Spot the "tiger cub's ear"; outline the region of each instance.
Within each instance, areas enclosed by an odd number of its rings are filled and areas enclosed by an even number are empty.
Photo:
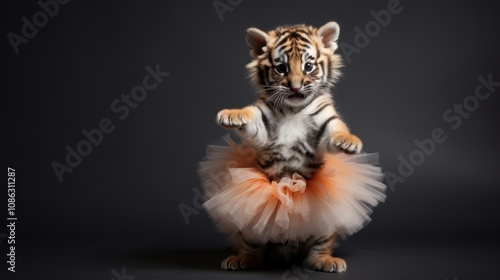
[[[267,45],[269,38],[268,34],[256,28],[250,28],[246,30],[245,35],[246,41],[248,46],[251,48],[250,53],[253,58],[255,58],[261,54],[264,53],[263,47]]]
[[[339,36],[340,29],[338,24],[337,23],[332,21],[327,23],[321,27],[317,30],[317,34],[322,38],[323,45],[327,48],[329,48],[334,52],[338,47],[337,40]]]

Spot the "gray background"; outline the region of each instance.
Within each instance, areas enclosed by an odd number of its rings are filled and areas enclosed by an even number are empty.
[[[242,107],[256,98],[243,68],[250,60],[243,33],[251,25],[267,31],[281,24],[305,23],[318,26],[334,19],[341,27],[340,41],[355,46],[355,26],[362,28],[373,19],[369,11],[387,9],[387,1],[243,1],[219,17],[212,1],[73,1],[63,6],[16,55],[6,36],[10,32],[21,34],[21,17],[31,18],[40,8],[36,1],[10,1],[2,6],[2,95],[4,99],[2,166],[15,167],[17,180],[17,273],[7,273],[7,239],[0,239],[0,274],[10,279],[113,279],[112,270],[126,269],[126,273],[140,279],[435,279],[493,279],[498,277],[498,213],[499,185],[498,88],[455,130],[443,118],[443,113],[474,93],[480,75],[500,81],[500,48],[498,6],[494,1],[401,1],[402,11],[392,16],[390,24],[382,29],[360,53],[350,55],[334,93],[338,108],[351,128],[364,142],[366,152],[379,152],[382,169],[397,174],[400,154],[405,158],[416,149],[414,140],[429,138],[433,129],[442,128],[448,137],[404,182],[396,184],[385,202],[376,208],[369,225],[338,247],[338,254],[346,259],[349,267],[345,274],[333,275],[307,271],[302,274],[289,274],[291,267],[268,268],[245,272],[221,272],[218,267],[228,244],[203,211],[190,217],[187,225],[179,210],[181,204],[193,207],[194,189],[201,189],[196,171],[208,143],[218,143],[226,132],[214,123],[215,114],[222,108]],[[101,118],[110,118],[117,127],[60,183],[50,165],[54,161],[64,163],[66,144],[74,148],[84,137],[81,130],[97,128]],[[146,65],[156,66],[171,74],[121,121],[110,109],[111,102],[143,82]],[[7,191],[1,193],[2,220],[6,221]],[[0,234],[8,231],[3,225]]]

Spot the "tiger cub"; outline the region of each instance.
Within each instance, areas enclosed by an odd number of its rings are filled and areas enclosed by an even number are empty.
[[[216,122],[223,127],[235,129],[245,143],[253,147],[258,151],[255,160],[256,166],[272,180],[278,181],[282,178],[297,173],[307,180],[322,166],[324,153],[340,150],[346,153],[359,153],[362,149],[362,143],[358,137],[350,133],[349,129],[336,112],[330,90],[340,75],[341,59],[340,55],[334,53],[338,46],[339,26],[334,22],[329,22],[319,28],[303,25],[283,26],[266,33],[256,28],[249,28],[245,34],[252,60],[247,66],[252,82],[261,94],[255,103],[242,109],[224,109],[217,114]],[[331,256],[336,236],[314,236],[305,241],[301,241],[298,246],[289,246],[291,251],[304,254],[304,264],[313,269],[331,272],[343,272],[347,267],[343,259]],[[236,246],[237,254],[224,259],[220,267],[227,270],[245,269],[258,266],[263,263],[263,252],[274,244],[251,244],[240,232],[237,237]],[[286,246],[286,244],[275,244],[274,248]]]

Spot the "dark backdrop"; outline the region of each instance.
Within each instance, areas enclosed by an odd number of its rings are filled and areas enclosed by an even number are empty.
[[[245,66],[250,60],[243,33],[251,25],[267,31],[281,24],[305,23],[318,26],[334,19],[341,27],[340,41],[345,64],[343,77],[333,91],[337,106],[352,130],[364,141],[366,152],[379,152],[381,166],[392,175],[386,202],[377,207],[368,226],[343,244],[403,244],[417,247],[445,243],[458,250],[465,244],[480,243],[477,248],[497,248],[499,183],[498,109],[500,86],[482,101],[474,97],[480,76],[500,82],[500,47],[498,5],[493,1],[400,1],[386,26],[373,25],[373,11],[387,10],[393,1],[219,1],[72,1],[59,7],[34,36],[18,46],[17,55],[9,39],[9,31],[22,36],[23,16],[33,23],[33,15],[43,8],[35,1],[8,1],[2,7],[2,93],[4,105],[2,166],[16,169],[17,273],[6,273],[7,238],[0,239],[1,273],[11,277],[36,271],[40,277],[85,278],[82,273],[93,271],[86,266],[104,257],[107,261],[97,279],[113,278],[109,271],[128,265],[120,258],[127,252],[148,252],[154,250],[220,249],[228,246],[225,237],[216,231],[205,212],[197,210],[199,183],[196,170],[208,144],[217,142],[226,132],[214,123],[215,114],[222,108],[245,106],[256,98],[246,75]],[[67,145],[76,150],[78,142],[86,139],[82,131],[96,129],[103,118],[109,118],[115,130],[103,136],[101,143],[59,182],[51,164],[55,161],[66,165]],[[170,74],[125,116],[112,111],[111,104],[143,83],[147,66]],[[435,128],[441,128],[447,139],[422,158],[415,141],[430,138]],[[398,166],[411,156],[419,164],[403,183]],[[7,191],[1,193],[2,221],[7,217]],[[443,277],[466,279],[450,268],[437,276]],[[359,38],[357,27],[364,31],[367,24],[372,36]],[[467,106],[462,116],[452,110],[465,101]],[[476,266],[474,259],[465,260],[456,267]],[[146,279],[148,274],[137,267],[136,278]],[[187,224],[180,210],[193,211]],[[344,253],[356,260],[356,254],[344,247]],[[0,234],[8,232],[2,225]]]

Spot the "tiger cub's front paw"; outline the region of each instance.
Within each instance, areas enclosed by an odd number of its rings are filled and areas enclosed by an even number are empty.
[[[362,143],[360,139],[356,136],[347,132],[339,132],[332,135],[332,139],[331,140],[335,146],[339,148],[342,151],[346,153],[360,153],[362,149]]]
[[[252,121],[254,117],[254,114],[252,109],[248,107],[241,109],[225,109],[220,111],[217,115],[216,121],[220,125],[227,128],[238,128]]]

